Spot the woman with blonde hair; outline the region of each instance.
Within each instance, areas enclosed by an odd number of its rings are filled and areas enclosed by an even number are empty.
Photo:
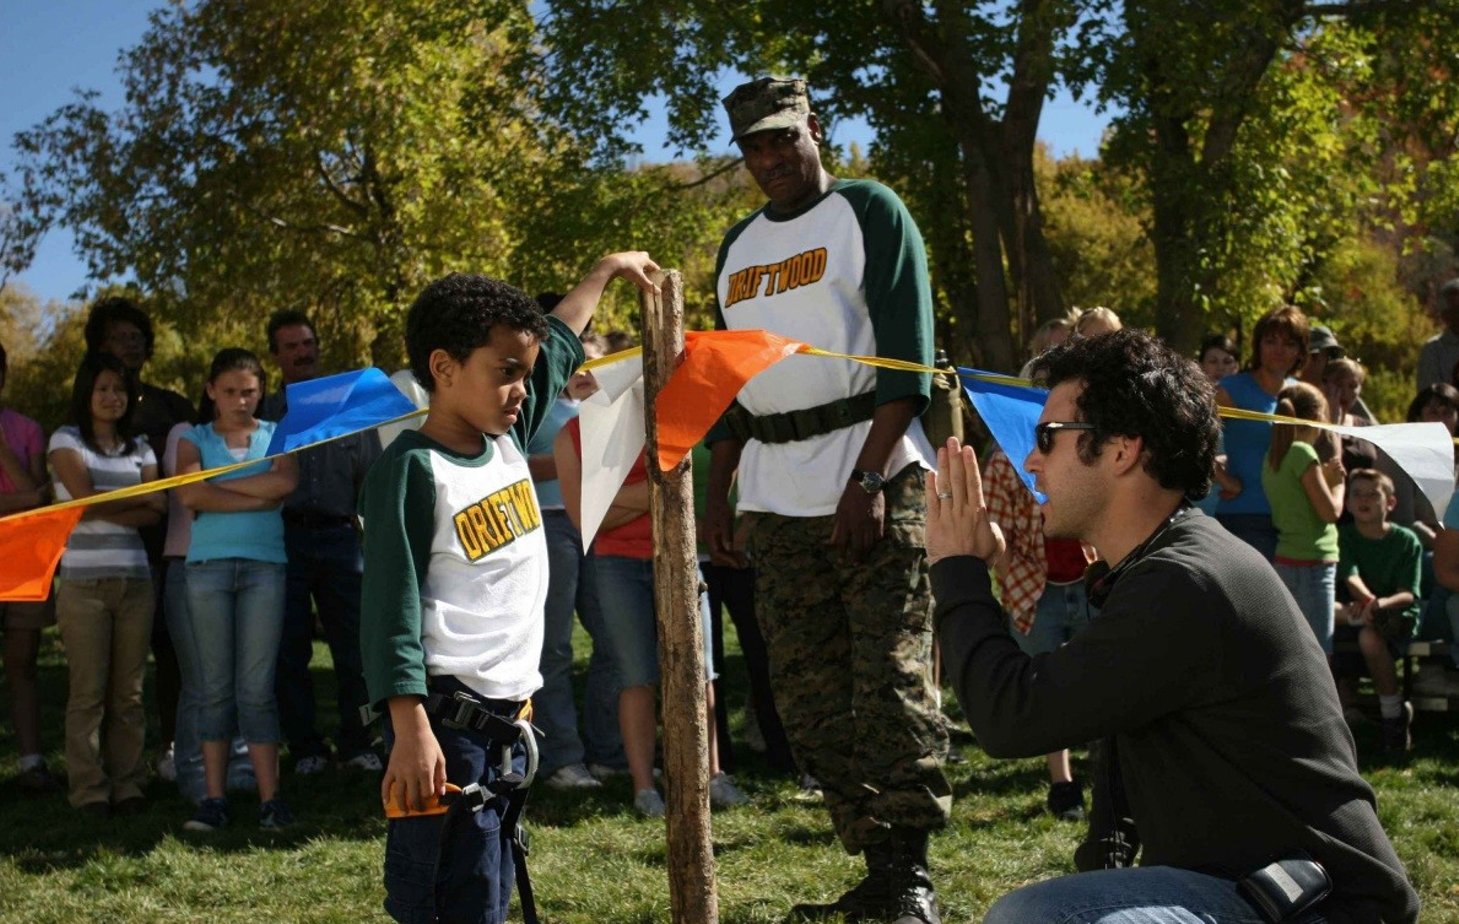
[[[1111,309],[1101,306],[1096,306],[1080,311],[1074,323],[1074,337],[1086,339],[1121,330],[1123,325],[1118,315]]]

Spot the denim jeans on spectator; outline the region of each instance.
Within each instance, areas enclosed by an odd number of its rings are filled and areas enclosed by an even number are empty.
[[[1334,604],[1336,562],[1316,562],[1308,565],[1275,564],[1275,570],[1311,626],[1317,639],[1327,654],[1333,654]]]
[[[1025,654],[1032,655],[1051,652],[1067,642],[1088,624],[1092,616],[1082,580],[1063,584],[1047,583],[1038,603],[1032,627],[1028,635],[1012,630],[1013,638]]]
[[[442,839],[445,816],[421,816],[388,821],[384,873],[386,892],[385,909],[394,920],[408,924],[505,924],[515,876],[515,865],[507,836],[500,829],[506,801],[498,796],[479,811],[455,822],[448,838]],[[499,774],[501,749],[476,733],[448,728],[434,716],[429,723],[445,759],[447,781],[462,787],[475,782],[486,790]],[[432,690],[448,694],[471,691],[454,678],[432,678]],[[516,710],[500,702],[472,696],[502,717],[514,714]],[[513,769],[523,772],[526,764],[526,748],[519,742],[513,752]],[[384,720],[387,749],[394,743],[388,715]]]
[[[1269,514],[1222,514],[1215,517],[1227,531],[1254,548],[1269,561],[1275,560],[1278,534]]]
[[[1240,894],[1235,881],[1171,867],[1153,866],[1088,872],[1056,878],[1020,888],[996,901],[984,918],[984,924],[1080,924],[1087,921],[1102,924],[1236,924],[1264,924],[1265,918]],[[1323,916],[1313,913],[1296,918],[1292,924],[1323,924]]]
[[[542,510],[549,560],[549,585],[544,611],[544,635],[540,669],[544,684],[533,697],[534,723],[544,735],[539,739],[541,773],[548,774],[566,765],[589,762],[618,767],[626,765],[617,719],[618,684],[613,660],[603,633],[603,623],[590,560],[585,559],[580,536],[564,510]],[[578,729],[578,714],[572,684],[572,639],[575,611],[594,642],[587,673],[582,735]]]
[[[276,690],[281,727],[292,757],[325,756],[328,750],[316,724],[316,703],[309,667],[313,652],[315,607],[332,656],[339,724],[336,743],[344,760],[369,750],[370,740],[359,711],[367,700],[359,638],[362,559],[359,535],[352,523],[322,526],[308,526],[285,522],[285,541],[288,560],[283,627],[278,656]]]
[[[624,687],[658,683],[660,677],[657,653],[657,627],[654,604],[653,560],[597,555],[596,562],[599,599],[607,631],[610,649],[613,653],[619,678]],[[710,627],[703,625],[706,681],[713,681]],[[702,595],[698,614],[703,624],[708,620],[708,607],[702,604]]]
[[[285,587],[285,565],[246,559],[230,558],[186,564],[187,599],[194,660],[201,681],[198,720],[200,737],[205,741],[231,740],[235,727],[249,743],[276,743],[281,739],[275,691],[275,671],[282,628]]]
[[[177,651],[181,680],[175,729],[174,758],[179,794],[196,804],[206,796],[206,789],[198,728],[198,708],[201,680],[192,653],[196,651],[187,607],[185,561],[177,559],[166,559],[163,607],[170,634]],[[226,776],[226,789],[254,791],[256,783],[243,738],[235,737]]]

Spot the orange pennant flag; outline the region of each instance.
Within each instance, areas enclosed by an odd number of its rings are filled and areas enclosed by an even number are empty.
[[[658,464],[666,472],[677,465],[704,436],[725,411],[748,380],[786,357],[804,349],[804,344],[764,330],[687,332],[684,359],[659,394],[655,406],[658,434]]]
[[[84,512],[83,506],[73,506],[57,510],[11,517],[0,522],[0,602],[40,602],[49,597],[55,570],[71,533]]]

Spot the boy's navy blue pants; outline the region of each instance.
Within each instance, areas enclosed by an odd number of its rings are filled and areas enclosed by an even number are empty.
[[[475,814],[455,813],[448,836],[441,840],[447,815],[389,820],[387,832],[384,877],[386,892],[385,911],[401,924],[505,924],[516,871],[509,839],[501,827],[507,800],[498,796]],[[430,725],[445,756],[447,781],[462,787],[474,782],[486,789],[500,774],[500,747],[476,733],[446,727],[433,716]],[[431,678],[432,691],[448,694],[470,690],[454,678]],[[515,719],[518,705],[478,698],[479,702],[501,716]],[[514,770],[525,772],[525,748],[520,742],[513,750]],[[387,713],[385,724],[387,748],[394,742]]]

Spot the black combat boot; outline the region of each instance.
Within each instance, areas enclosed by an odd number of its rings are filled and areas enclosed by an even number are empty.
[[[797,905],[792,909],[791,920],[818,920],[842,915],[846,921],[885,924],[942,924],[927,864],[927,832],[894,827],[886,841],[868,846],[864,853],[869,873],[860,883],[831,903]]]
[[[906,828],[893,828],[887,846],[887,868],[882,878],[888,883],[886,903],[882,916],[876,919],[896,924],[942,924],[935,892],[930,876],[928,860],[928,832]]]
[[[848,922],[870,921],[879,920],[882,913],[887,909],[891,886],[885,875],[890,868],[890,844],[885,842],[868,846],[863,853],[868,872],[862,881],[830,903],[801,903],[792,907],[789,921],[812,921],[841,916]]]

